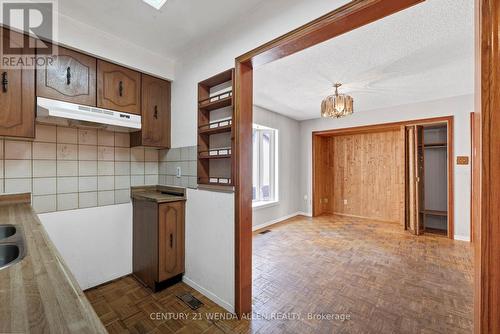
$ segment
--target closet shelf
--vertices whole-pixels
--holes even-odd
[[[213,122],[208,124],[199,126],[199,134],[208,135],[216,134],[220,133],[231,132],[232,128],[232,120],[223,120],[221,121]]]
[[[447,147],[447,143],[432,143],[428,144],[423,144],[424,148],[445,148]]]
[[[224,159],[231,158],[232,154],[232,149],[230,148],[223,148],[219,149],[212,149],[208,151],[202,151],[198,152],[198,158],[201,159]]]
[[[421,210],[420,213],[427,214],[427,215],[440,216],[446,216],[448,215],[447,211],[433,210]]]

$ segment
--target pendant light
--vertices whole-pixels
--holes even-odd
[[[321,116],[324,118],[339,118],[347,116],[353,114],[353,99],[351,96],[344,94],[339,94],[338,89],[343,84],[339,83],[334,84],[335,90],[335,94],[326,97],[323,101],[321,107]]]

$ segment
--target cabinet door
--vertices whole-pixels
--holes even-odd
[[[184,272],[184,227],[185,203],[181,201],[180,202],[164,203],[159,206],[159,224],[158,228],[159,234],[158,253],[158,277],[160,282],[175,276]]]
[[[97,64],[97,106],[103,108],[141,115],[141,73],[113,64],[98,59]]]
[[[171,91],[170,82],[152,77],[147,75],[142,75],[142,129],[140,133],[132,134],[132,146],[144,146],[166,148],[170,148]]]
[[[94,106],[96,105],[96,59],[92,57],[60,47],[58,49],[58,55],[55,61],[51,65],[37,66],[37,96],[65,101],[73,103]]]
[[[35,134],[34,126],[35,112],[35,70],[26,68],[16,69],[6,69],[2,68],[0,71],[0,136],[22,137],[27,138],[34,138]],[[2,35],[5,43],[9,43],[14,47],[23,47],[23,35],[15,32],[4,30]],[[33,55],[26,53],[27,57]]]

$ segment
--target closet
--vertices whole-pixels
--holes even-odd
[[[448,202],[448,158],[448,132],[447,123],[442,124],[414,125],[406,127],[405,145],[406,167],[406,195],[405,226],[407,230],[417,235],[428,233],[438,234],[447,236],[449,232]]]

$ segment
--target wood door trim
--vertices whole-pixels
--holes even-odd
[[[314,178],[315,178],[315,163],[316,161],[314,144],[317,137],[330,137],[381,132],[401,130],[401,127],[416,125],[425,125],[446,123],[447,127],[447,139],[448,143],[447,147],[448,159],[447,173],[448,181],[448,231],[447,237],[454,240],[454,151],[454,116],[443,116],[441,117],[428,118],[376,124],[328,130],[314,131],[312,133],[312,175],[313,179],[312,186],[312,199],[313,217],[316,216],[315,210],[316,206],[316,194]]]
[[[294,30],[235,59],[234,116],[234,153],[235,213],[235,312],[239,316],[251,313],[252,295],[251,291],[252,279],[252,209],[251,205],[252,183],[251,173],[252,167],[252,133],[253,107],[252,103],[253,93],[253,67],[260,65],[282,58],[350,31],[425,1],[426,0],[400,0],[396,1],[378,0],[355,0],[315,20]]]

